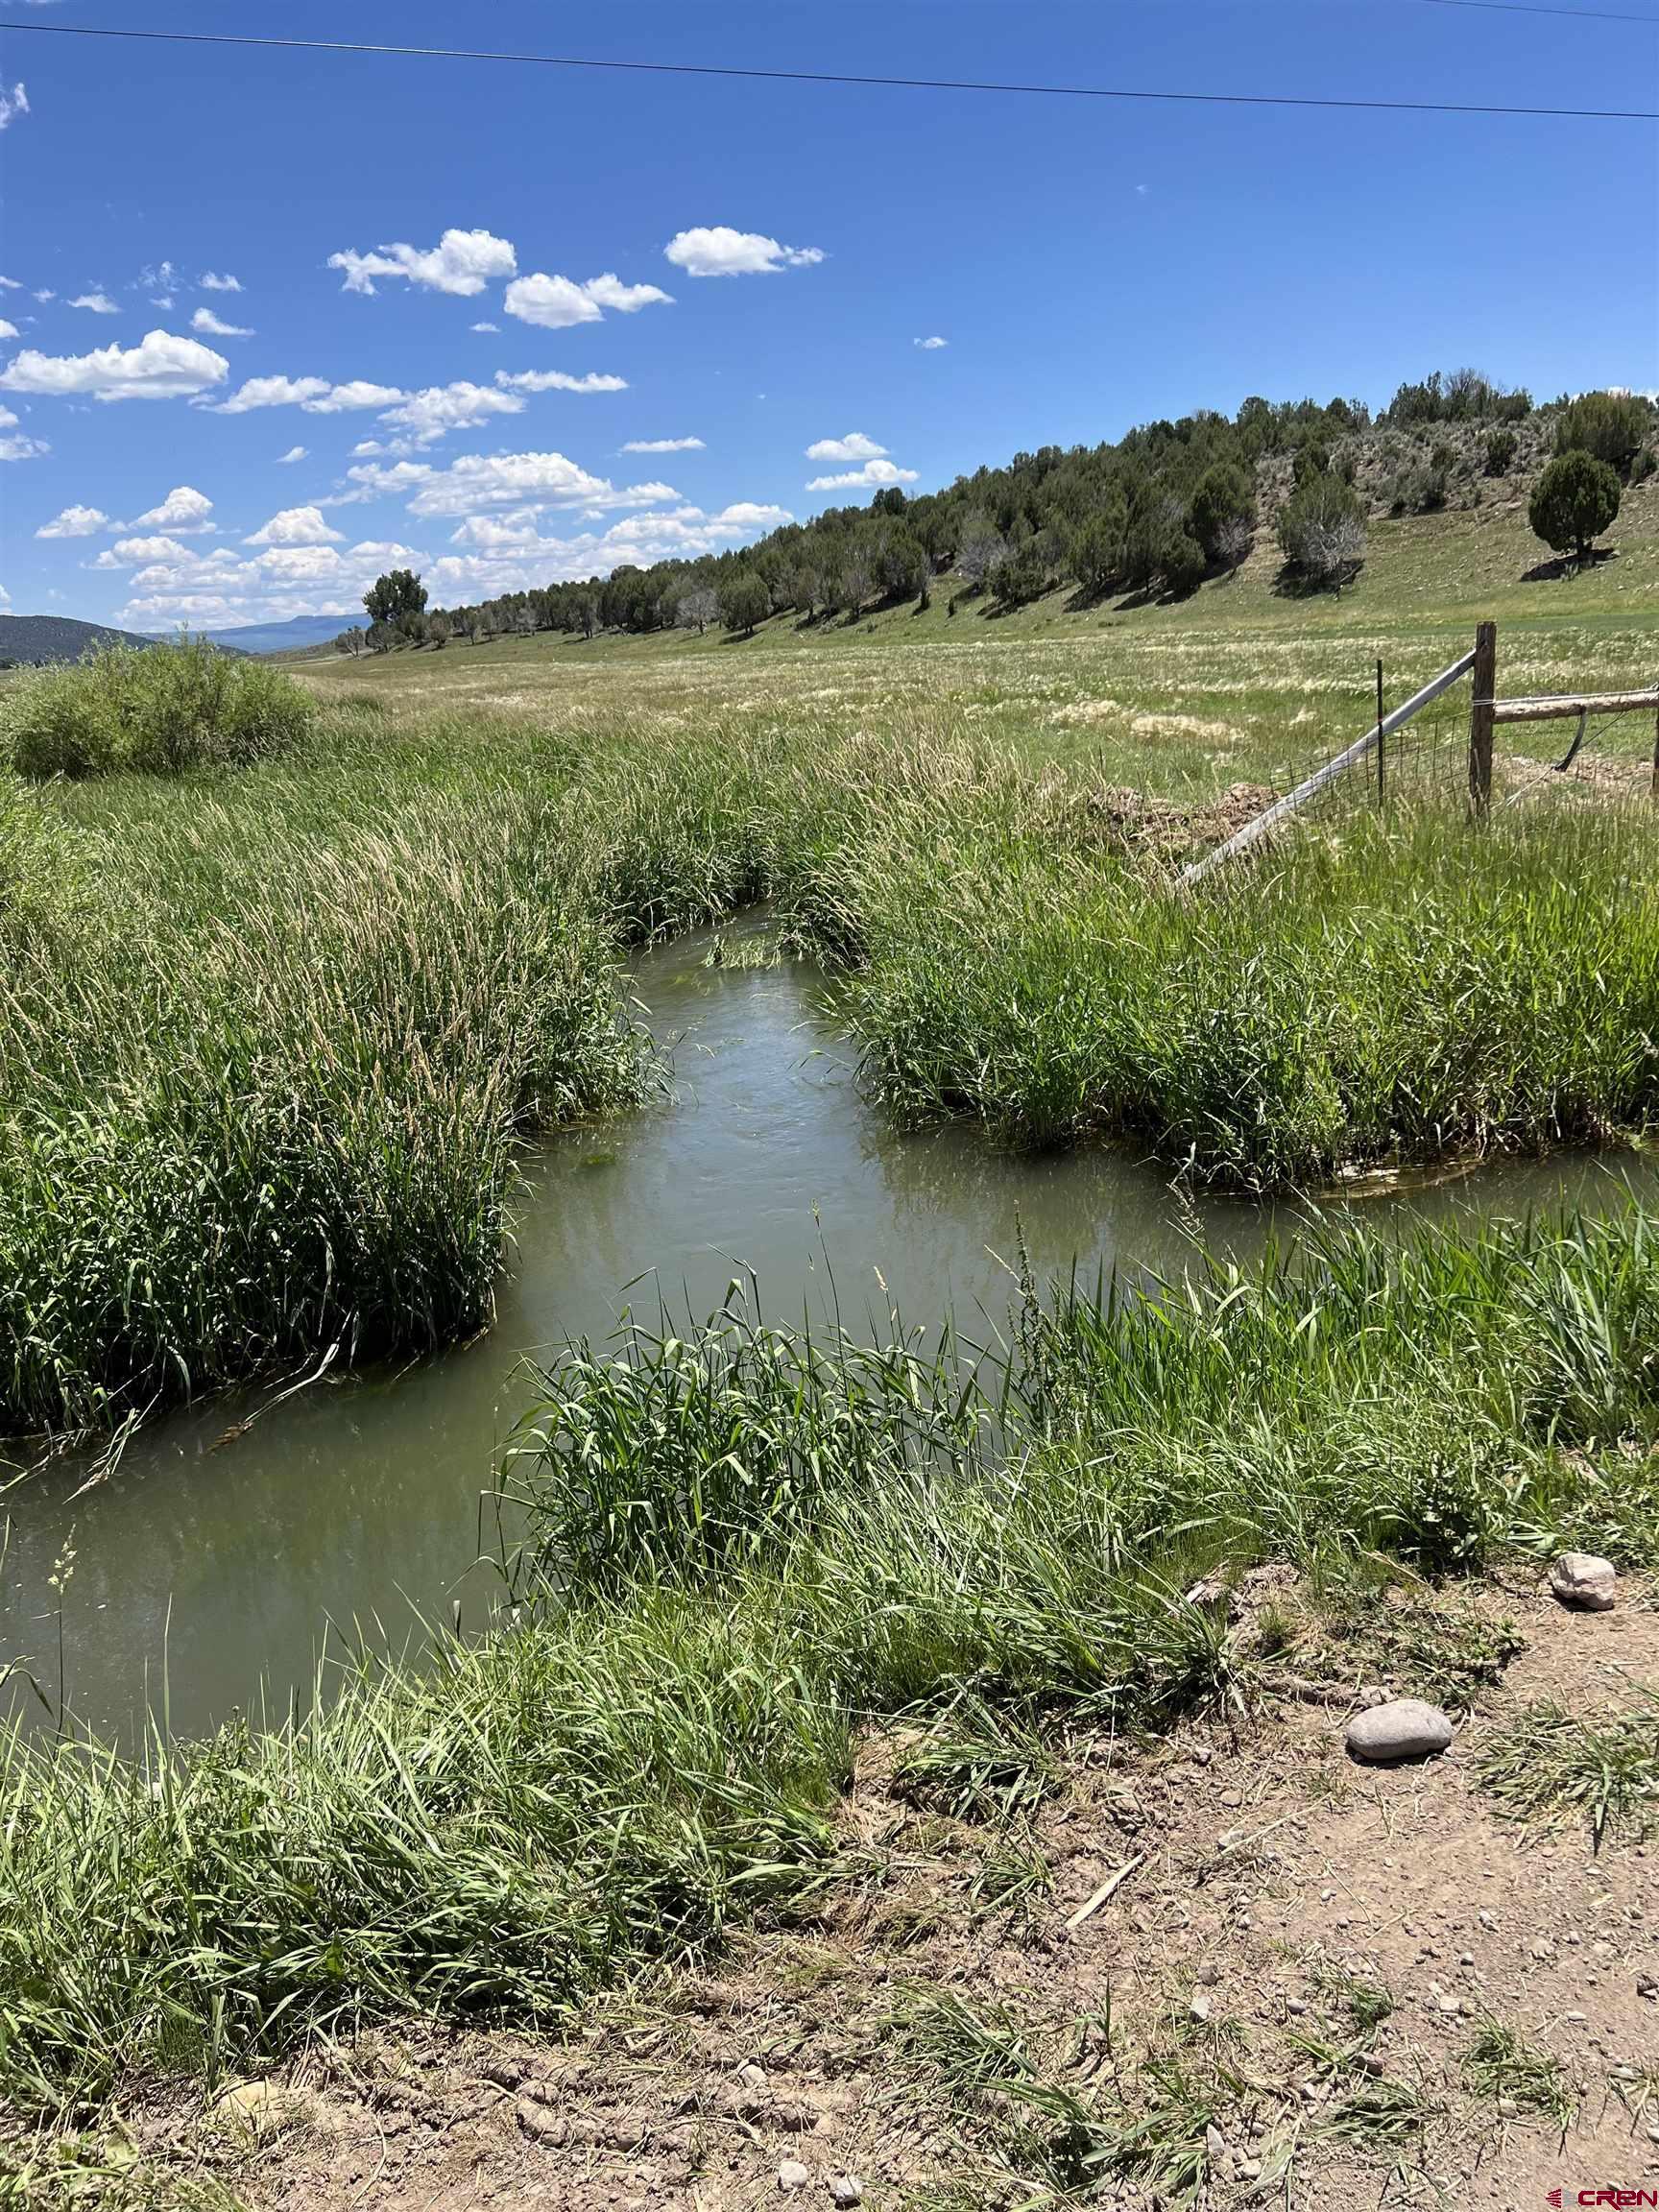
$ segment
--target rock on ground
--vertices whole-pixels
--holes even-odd
[[[1598,1555],[1570,1551],[1558,1556],[1552,1564],[1550,1574],[1550,1585],[1553,1594],[1562,1603],[1582,1610],[1609,1610],[1615,1604],[1617,1574],[1611,1562]]]
[[[1438,1708],[1415,1697],[1388,1701],[1355,1715],[1347,1726],[1346,1741],[1348,1751],[1356,1758],[1372,1763],[1427,1757],[1443,1751],[1453,1743],[1454,1729],[1450,1719]]]

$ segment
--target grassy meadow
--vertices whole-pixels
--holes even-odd
[[[1177,608],[889,613],[850,629],[590,646],[537,639],[301,669],[314,709],[262,757],[180,772],[0,777],[0,1431],[101,1427],[276,1364],[428,1348],[487,1323],[523,1141],[556,1122],[627,1111],[661,1080],[627,991],[632,950],[765,899],[781,945],[831,970],[874,1094],[905,1118],[967,1114],[1012,1144],[1128,1140],[1194,1173],[1263,1190],[1457,1152],[1597,1140],[1651,1123],[1659,1101],[1659,845],[1640,786],[1651,728],[1599,740],[1599,781],[1563,794],[1512,759],[1482,832],[1462,819],[1460,701],[1387,810],[1342,803],[1254,867],[1180,900],[1171,866],[1368,723],[1379,653],[1395,699],[1465,647],[1478,613],[1499,614],[1505,691],[1650,681],[1659,492],[1632,493],[1617,559],[1563,585],[1521,584],[1529,540],[1508,507],[1378,528],[1360,585],[1335,601],[1282,601],[1259,563]],[[556,2021],[610,1976],[704,1951],[733,1918],[780,1908],[831,1878],[832,1819],[859,1728],[901,1719],[938,1788],[1040,1769],[1073,1729],[1146,1730],[1249,1691],[1212,1575],[1284,1558],[1351,1610],[1393,1575],[1450,1576],[1570,1541],[1653,1567],[1659,1223],[1626,1215],[1387,1241],[1350,1228],[1241,1277],[1204,1266],[1163,1287],[1022,1295],[1007,1358],[968,1377],[948,1352],[802,1340],[733,1306],[702,1330],[558,1357],[503,1474],[527,1519],[511,1625],[419,1672],[365,1665],[305,1720],[118,1761],[94,1745],[0,1740],[0,2103],[46,2115],[264,2058],[402,2012]],[[0,728],[29,712],[27,681],[0,698]]]

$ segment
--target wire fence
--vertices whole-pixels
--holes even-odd
[[[1659,692],[1588,694],[1578,699],[1501,700],[1488,674],[1488,733],[1492,740],[1488,793],[1475,791],[1474,685],[1481,680],[1476,653],[1451,664],[1410,699],[1389,710],[1382,666],[1377,668],[1375,720],[1340,746],[1286,766],[1256,814],[1187,868],[1181,882],[1190,885],[1286,834],[1334,830],[1366,811],[1384,819],[1467,820],[1474,809],[1505,817],[1570,806],[1609,814],[1631,810],[1659,827]]]
[[[1384,673],[1379,669],[1375,691],[1379,709],[1369,727],[1352,725],[1339,745],[1309,748],[1302,758],[1284,764],[1268,782],[1263,805],[1252,818],[1189,866],[1181,881],[1195,884],[1214,871],[1246,860],[1250,853],[1287,834],[1304,834],[1311,828],[1329,830],[1367,810],[1382,814],[1467,808],[1471,656],[1466,654],[1404,701],[1388,704]]]

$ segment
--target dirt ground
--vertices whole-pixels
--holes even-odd
[[[845,1812],[841,1861],[807,1912],[734,1940],[710,1966],[617,1992],[562,2044],[410,2026],[232,2090],[215,2111],[153,2115],[131,2126],[146,2159],[180,2176],[214,2176],[253,2212],[661,2212],[795,2202],[942,2212],[1040,2203],[1077,2189],[1107,2204],[1440,2203],[1537,2211],[1588,2190],[1659,2187],[1659,1831],[1592,1840],[1581,1819],[1529,1832],[1502,1817],[1475,1774],[1479,1754],[1545,1698],[1576,1715],[1628,1710],[1659,1683],[1659,1602],[1625,1578],[1612,1613],[1564,1611],[1530,1576],[1457,1600],[1457,1648],[1475,1620],[1499,1656],[1447,1754],[1417,1766],[1360,1767],[1343,1748],[1345,1719],[1375,1689],[1303,1675],[1147,1745],[1074,1740],[1051,1791],[1025,1815],[964,1821],[901,1794],[904,1745],[872,1743]],[[1401,1661],[1369,1678],[1380,1689],[1422,1690],[1422,1665]]]

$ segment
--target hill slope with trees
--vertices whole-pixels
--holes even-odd
[[[150,637],[111,627],[61,616],[0,614],[0,665],[46,663],[78,661],[91,651],[108,645],[147,647],[156,641]]]
[[[1619,488],[1653,473],[1659,409],[1636,395],[1607,391],[1539,405],[1468,369],[1402,385],[1381,415],[1351,399],[1276,403],[1252,397],[1231,417],[1209,411],[1139,426],[1114,445],[1040,448],[916,497],[887,487],[866,506],[836,507],[774,531],[752,546],[690,563],[669,562],[509,593],[469,606],[429,611],[419,580],[402,572],[381,580],[367,599],[373,629],[339,639],[343,651],[550,632],[647,634],[678,627],[702,633],[715,623],[739,636],[788,611],[808,624],[912,601],[925,610],[936,589],[1012,611],[1068,584],[1079,608],[1120,594],[1131,604],[1183,598],[1206,578],[1234,573],[1263,537],[1279,554],[1278,589],[1289,595],[1341,590],[1362,568],[1372,520],[1470,507],[1533,490],[1534,526],[1553,549],[1581,563],[1617,512]]]

